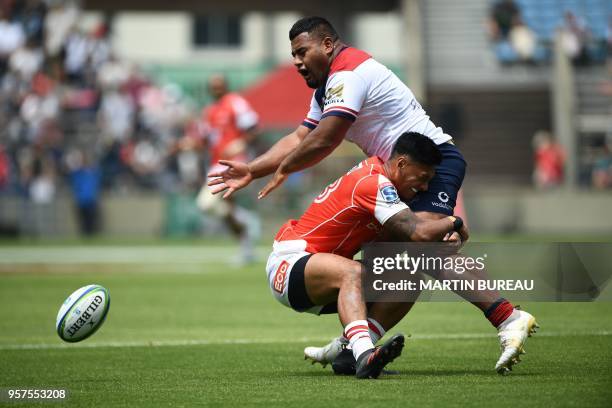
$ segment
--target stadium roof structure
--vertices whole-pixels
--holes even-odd
[[[339,12],[346,14],[348,10],[352,13],[360,11],[390,11],[399,7],[401,0],[379,0],[375,1],[367,0],[343,0],[331,2],[327,0],[311,0],[303,2],[288,2],[284,0],[226,0],[222,2],[212,2],[197,0],[175,0],[171,1],[165,0],[87,0],[84,5],[87,10],[114,11],[188,11],[209,13],[230,12],[261,11],[296,11],[311,14],[320,14],[325,10],[325,14]]]
[[[295,129],[303,120],[308,112],[313,90],[307,87],[304,80],[297,72],[294,66],[287,63],[276,68],[254,84],[244,89],[241,93],[251,104],[260,117],[260,124],[263,129]]]

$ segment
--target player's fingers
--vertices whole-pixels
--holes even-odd
[[[258,199],[262,199],[263,198],[271,191],[276,188],[276,181],[277,180],[273,179],[258,193]]]
[[[460,234],[456,232],[452,232],[452,233],[447,234],[447,240],[450,241],[459,241],[460,239]]]
[[[223,199],[226,199],[230,197],[236,190],[235,188],[228,188],[224,195],[223,194]]]
[[[210,179],[207,184],[208,186],[212,186],[224,183],[224,182],[223,178],[219,177],[215,177]]]
[[[468,231],[463,231],[459,234],[461,235],[461,239],[464,243],[465,242],[469,239],[469,233],[466,232]]]
[[[221,171],[211,172],[207,174],[207,177],[210,178],[218,178],[223,177],[224,173],[227,170],[223,170]]]
[[[281,173],[275,173],[271,180],[268,183],[259,193],[258,195],[258,199],[262,199],[281,184],[282,184],[287,177],[287,176]]]
[[[231,168],[234,168],[238,165],[242,163],[241,162],[226,160],[219,160],[218,163],[222,165],[224,165]]]
[[[212,194],[217,194],[227,189],[229,187],[225,184],[220,184],[220,185],[212,187],[210,190]]]

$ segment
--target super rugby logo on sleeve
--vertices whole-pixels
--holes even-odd
[[[289,268],[289,264],[287,261],[283,261],[278,268],[275,274],[273,284],[274,290],[281,294],[282,294],[284,289],[287,272]]]
[[[379,190],[386,203],[393,204],[399,203],[400,199],[396,189],[390,182],[386,182],[379,185]]]

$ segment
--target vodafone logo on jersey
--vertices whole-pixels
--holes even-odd
[[[289,268],[289,263],[286,261],[282,261],[276,272],[274,277],[273,286],[274,290],[281,294],[282,294],[284,289],[287,272]]]
[[[438,194],[438,198],[441,202],[446,203],[449,201],[449,197],[447,193],[445,192],[439,192]]]

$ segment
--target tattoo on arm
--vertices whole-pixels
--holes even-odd
[[[411,240],[416,230],[418,218],[410,209],[404,209],[391,217],[384,225],[384,228],[389,235],[390,238],[394,240]]]
[[[389,234],[392,240],[425,242],[438,241],[442,240],[445,235],[453,230],[453,224],[448,217],[436,220],[427,220],[421,219],[409,209],[404,209],[393,216],[384,224],[385,232]]]

